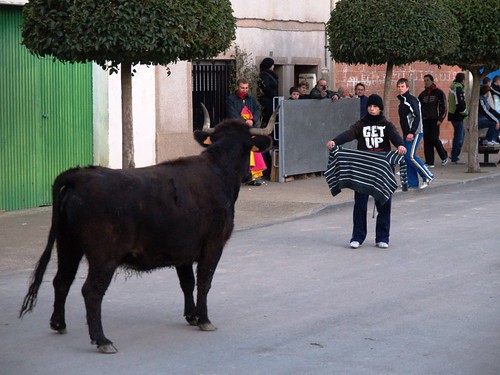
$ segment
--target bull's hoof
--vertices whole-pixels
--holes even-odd
[[[64,334],[67,333],[66,326],[65,324],[59,324],[52,322],[50,324],[51,329],[55,331],[60,334]]]
[[[190,316],[185,316],[185,318],[189,325],[193,326],[197,326],[198,324],[198,319],[196,317]]]
[[[102,345],[97,347],[99,351],[105,354],[113,354],[118,352],[118,350],[111,344],[105,344],[107,345]]]
[[[200,330],[205,331],[214,331],[218,329],[215,326],[209,322],[207,323],[199,323],[198,326]]]

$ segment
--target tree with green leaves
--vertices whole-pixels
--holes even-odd
[[[465,122],[468,130],[468,172],[480,172],[478,149],[478,114],[480,83],[486,75],[500,68],[500,30],[498,26],[499,4],[498,0],[443,0],[458,21],[460,44],[448,54],[429,59],[432,62],[439,64],[456,65],[464,70],[468,70],[473,76],[472,87],[470,98],[466,99],[469,109],[469,115]]]
[[[235,38],[236,22],[233,14],[230,0],[187,0],[183,1],[149,0],[113,0],[105,1],[83,0],[32,0],[23,7],[23,21],[22,32],[23,44],[34,54],[40,56],[51,56],[64,62],[77,63],[94,62],[111,73],[121,71],[122,103],[122,164],[124,168],[134,167],[132,108],[132,84],[133,66],[137,64],[154,65],[158,64],[167,65],[182,60],[192,60],[213,57],[228,48]]]
[[[336,3],[327,26],[327,32],[329,40],[328,48],[333,59],[339,62],[350,64],[361,64],[376,65],[387,64],[384,91],[384,102],[388,103],[388,99],[394,66],[400,66],[417,61],[425,61],[434,56],[440,56],[456,47],[459,40],[457,23],[448,8],[438,1],[434,0],[408,0],[404,2],[397,0],[341,0]]]

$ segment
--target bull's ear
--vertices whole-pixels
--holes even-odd
[[[268,150],[272,145],[272,141],[271,137],[267,136],[259,135],[257,135],[252,137],[252,142],[253,148],[252,146],[252,151],[259,152],[264,152]]]
[[[206,132],[198,130],[197,129],[194,133],[194,137],[197,142],[202,146],[204,147],[208,147],[212,143],[210,138],[210,134]]]

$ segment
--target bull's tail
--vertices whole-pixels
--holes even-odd
[[[43,280],[46,269],[51,258],[52,250],[58,234],[59,222],[63,207],[63,199],[66,187],[57,183],[57,178],[53,187],[53,199],[52,220],[47,243],[45,249],[36,266],[31,276],[30,286],[27,294],[24,299],[18,318],[22,318],[27,312],[31,312],[35,308],[39,288]]]

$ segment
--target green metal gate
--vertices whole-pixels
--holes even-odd
[[[22,21],[21,7],[9,6],[0,6],[0,210],[11,210],[51,204],[51,187],[54,177],[64,170],[77,165],[92,164],[92,80],[90,64],[64,64],[49,58],[40,59],[30,54],[21,43],[20,25]]]

